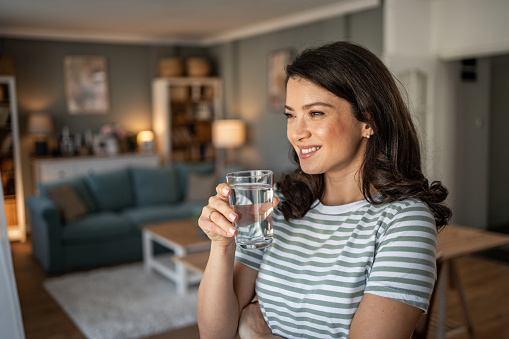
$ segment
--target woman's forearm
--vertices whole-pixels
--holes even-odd
[[[233,287],[233,273],[235,250],[235,243],[233,242],[225,248],[215,245],[213,241],[211,248],[209,260],[201,282],[198,293],[198,323],[200,331],[200,335],[202,339],[221,338],[234,338],[236,334],[238,325],[239,313],[239,303]]]

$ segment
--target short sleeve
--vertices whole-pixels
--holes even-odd
[[[396,213],[379,239],[375,252],[375,256],[368,279],[365,292],[396,300],[419,308],[426,312],[428,308],[436,277],[436,255],[437,233],[434,218],[428,207],[423,202],[416,202],[403,208]]]

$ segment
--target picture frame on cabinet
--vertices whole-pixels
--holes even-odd
[[[64,63],[65,89],[69,114],[77,115],[80,114],[104,114],[108,112],[109,108],[109,94],[106,57],[102,56],[65,56]]]
[[[268,82],[267,86],[268,90],[268,108],[272,111],[282,112],[285,104],[285,85],[286,75],[285,68],[292,60],[294,56],[294,51],[290,48],[271,51],[268,56],[267,67],[268,71],[267,74]]]

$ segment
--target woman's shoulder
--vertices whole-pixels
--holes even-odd
[[[380,204],[372,204],[371,207],[384,210],[391,209],[397,211],[405,210],[410,209],[421,209],[429,211],[431,214],[431,211],[425,202],[419,199],[415,198],[405,198],[407,199],[398,200],[386,203]],[[375,201],[376,199],[378,197],[375,197]]]
[[[427,204],[420,200],[415,198],[406,199],[380,204],[372,204],[369,212],[373,214],[379,214],[383,216],[387,223],[391,223],[402,220],[415,221],[435,227],[435,221],[433,213],[430,209]]]

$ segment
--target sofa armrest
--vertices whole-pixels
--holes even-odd
[[[29,211],[31,230],[30,234],[33,248],[33,255],[42,265],[46,272],[57,272],[61,270],[62,251],[61,242],[61,227],[62,229],[61,215],[57,207],[50,199],[32,195],[25,200]]]

